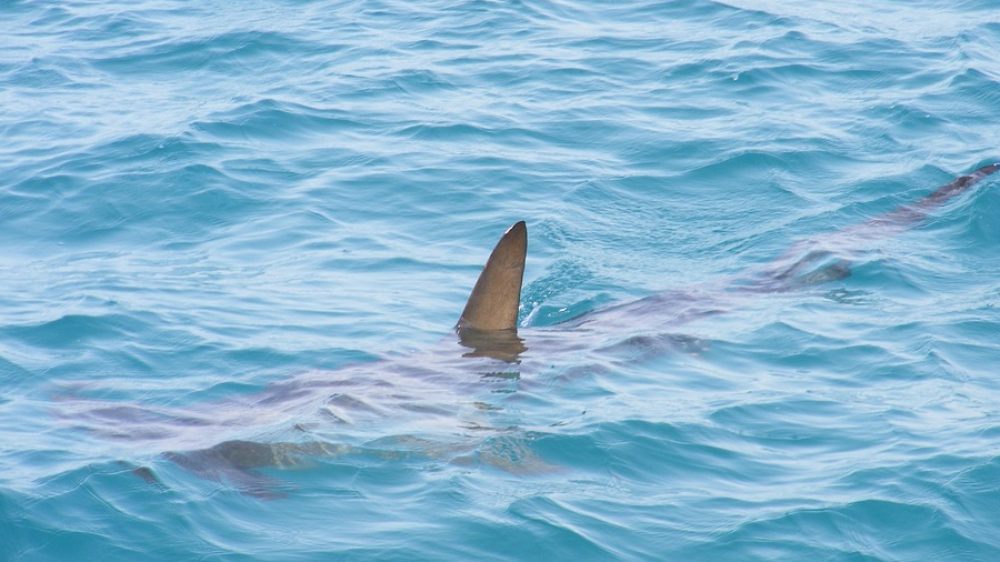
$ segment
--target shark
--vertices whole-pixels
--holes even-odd
[[[311,373],[274,384],[257,393],[225,401],[177,409],[151,409],[79,399],[86,404],[71,414],[87,429],[128,442],[167,443],[173,447],[160,457],[203,479],[234,487],[244,494],[269,500],[284,495],[281,482],[265,472],[272,469],[293,470],[315,466],[316,459],[359,455],[379,459],[443,458],[456,463],[485,463],[511,472],[548,470],[552,468],[532,454],[509,429],[491,422],[496,405],[474,399],[485,384],[493,391],[526,382],[521,374],[536,372],[553,357],[638,345],[655,349],[671,349],[691,343],[677,331],[689,322],[724,312],[749,295],[786,292],[849,278],[853,254],[886,238],[921,225],[932,212],[1000,170],[1000,163],[990,163],[952,180],[922,198],[852,226],[792,245],[785,253],[764,266],[729,281],[725,289],[714,294],[671,291],[590,311],[554,326],[535,328],[518,325],[528,242],[527,223],[518,220],[502,234],[488,258],[450,335],[424,352],[346,366],[334,372]],[[123,461],[122,465],[150,484],[164,485],[152,467]],[[484,447],[480,439],[439,439],[437,435],[485,435],[491,445]],[[244,434],[217,442],[220,432]],[[376,428],[372,434],[357,429],[370,422]],[[608,338],[608,334],[626,334],[625,339]]]

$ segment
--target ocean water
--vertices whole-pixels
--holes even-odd
[[[644,560],[1000,561],[1000,184],[995,175],[937,209],[910,231],[838,238],[832,234],[920,198],[953,178],[1000,158],[1000,19],[993,0],[790,1],[224,1],[14,2],[0,4],[0,561]],[[451,331],[493,243],[517,219],[527,222],[530,240],[519,330],[527,348],[516,363],[467,356]],[[733,283],[808,240],[833,240],[826,249],[851,261],[852,276],[774,293],[732,290]],[[607,324],[572,328],[564,322],[616,303],[646,298]],[[680,322],[668,303],[710,303],[721,312]]]

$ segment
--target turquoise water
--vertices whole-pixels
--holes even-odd
[[[1000,186],[995,178],[947,203],[913,231],[841,240],[831,250],[852,260],[852,277],[781,293],[725,292],[727,281],[763,267],[801,240],[818,239],[917,199],[959,175],[1000,157],[1000,19],[991,0],[636,2],[175,2],[4,2],[0,17],[0,560],[42,560],[655,560],[992,561],[1000,558]],[[465,357],[449,335],[491,246],[510,223],[524,219],[531,237],[521,312],[527,351],[517,365]],[[724,313],[675,324],[651,311],[585,332],[559,326],[582,313],[670,290],[704,303],[723,295]],[[246,461],[223,455],[227,443]]]

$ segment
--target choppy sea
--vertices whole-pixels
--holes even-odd
[[[852,276],[773,293],[732,291],[727,282],[762,268],[800,241],[817,240],[910,202],[1000,156],[1000,13],[994,0],[795,1],[791,0],[591,1],[11,1],[0,3],[0,561],[630,560],[741,561],[1000,561],[1000,180],[988,180],[937,209],[912,229],[828,249],[851,257]],[[488,368],[456,344],[451,331],[494,241],[518,219],[528,224],[529,250],[521,308],[523,357]],[[564,328],[564,322],[615,303],[651,297],[649,309],[604,327]],[[677,323],[656,314],[672,294],[693,303],[725,296],[720,312]]]

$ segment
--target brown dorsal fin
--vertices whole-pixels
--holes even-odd
[[[518,312],[527,246],[527,230],[523,220],[512,225],[500,239],[489,258],[472,292],[456,328],[486,331],[509,330],[516,329]]]

